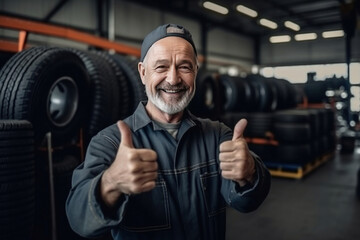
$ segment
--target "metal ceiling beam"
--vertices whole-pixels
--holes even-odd
[[[335,13],[340,14],[340,8],[339,6],[333,7],[335,6],[331,7],[330,7],[318,9],[311,10],[299,12],[297,13],[301,13],[303,15],[308,15],[320,13],[325,13],[330,12],[332,13],[337,12]]]
[[[289,7],[294,7],[304,5],[318,3],[325,2],[323,3],[327,3],[330,1],[328,0],[299,0],[301,1],[293,2],[289,2],[283,1],[287,4],[285,5]]]
[[[42,20],[44,22],[49,22],[52,17],[66,4],[69,0],[60,0],[54,7]]]
[[[190,12],[189,9],[184,10],[184,8],[180,9],[178,9],[171,4],[170,5],[171,1],[167,2],[168,4],[161,5],[156,3],[157,2],[152,2],[137,0],[125,0],[129,2],[134,2],[142,5],[148,7],[161,10],[191,19],[192,19],[200,23],[200,22],[204,21],[204,16],[203,14],[197,13],[193,11]],[[210,18],[206,18],[205,20],[207,21],[208,25],[212,28],[218,27],[234,32],[238,34],[242,34],[251,37],[255,37],[258,35],[247,32],[246,33],[243,29],[234,27],[230,25],[226,24],[226,21],[218,21]]]
[[[288,15],[287,17],[290,17],[296,16],[298,18],[302,21],[303,21],[308,25],[313,25],[314,23],[306,17],[301,14],[295,12],[288,7],[287,7],[288,5],[285,6],[285,5],[277,3],[277,2],[271,0],[267,1],[273,6],[283,11],[288,13]],[[285,16],[280,19],[283,19],[287,16]]]

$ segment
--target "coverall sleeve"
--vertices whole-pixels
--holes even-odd
[[[270,174],[268,170],[260,158],[254,152],[250,151],[255,161],[256,174],[253,184],[249,183],[241,188],[238,183],[227,179],[222,178],[222,187],[221,189],[223,197],[229,206],[241,212],[250,212],[256,210],[260,206],[267,196],[269,192],[271,183],[271,178]],[[220,128],[220,142],[227,141],[232,139],[232,133],[231,129],[221,123]]]
[[[119,143],[119,137],[110,131],[106,132],[102,131],[92,139],[87,149],[85,161],[74,170],[72,180],[72,187],[66,202],[66,213],[71,227],[75,232],[84,237],[95,237],[104,234],[121,221],[124,211],[125,206],[128,200],[128,196],[124,196],[121,200],[120,205],[116,212],[109,214],[111,217],[104,214],[102,203],[99,198],[100,195],[99,188],[101,177],[105,169],[109,167],[115,158]]]

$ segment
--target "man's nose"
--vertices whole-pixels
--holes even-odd
[[[171,85],[176,85],[181,82],[181,79],[176,68],[177,67],[171,67],[168,72],[166,81]]]

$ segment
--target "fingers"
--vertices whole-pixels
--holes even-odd
[[[145,148],[143,149],[136,149],[137,158],[143,161],[157,161],[157,153],[154,151],[150,149],[145,149]]]
[[[239,138],[243,138],[243,134],[247,125],[247,121],[246,119],[242,119],[238,121],[234,128],[234,132],[233,136],[232,141],[238,140]]]
[[[126,166],[130,174],[137,175],[137,177],[141,177],[142,172],[143,173],[150,172],[157,172],[158,168],[158,165],[157,161],[144,161],[132,160],[134,161],[129,161]]]
[[[126,123],[122,121],[118,121],[117,124],[121,137],[121,142],[116,157],[114,161],[107,171],[110,172],[111,181],[108,180],[118,193],[135,194],[152,190],[156,185],[156,180],[158,176],[158,164],[157,160],[158,156],[154,150],[145,148],[136,149],[133,142],[132,131]]]
[[[231,152],[240,149],[247,149],[247,144],[245,139],[241,139],[241,138],[236,141],[226,141],[220,144],[219,148],[220,152]]]
[[[133,181],[128,183],[127,192],[125,193],[130,194],[137,194],[149,191],[156,187],[156,182],[157,174],[156,172],[154,173],[147,173],[142,175],[142,177]]]
[[[119,130],[121,135],[121,145],[122,145],[126,146],[130,148],[134,148],[132,140],[132,134],[130,129],[126,124],[126,123],[122,121],[118,121],[117,124]]]
[[[255,171],[254,167],[254,163],[250,160],[249,161],[245,161],[227,162],[220,162],[220,166],[222,177],[227,178],[225,179],[235,180],[237,181],[243,179],[247,179],[251,177]]]
[[[248,178],[253,175],[254,169],[254,161],[249,151],[246,140],[244,139],[243,135],[247,125],[247,119],[240,119],[237,123],[234,128],[233,137],[231,141],[226,141],[220,144],[219,149],[220,151],[219,156],[221,173],[224,178],[232,180],[241,181]]]

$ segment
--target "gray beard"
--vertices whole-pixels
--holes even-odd
[[[163,112],[168,114],[171,115],[181,112],[186,108],[194,96],[195,92],[195,87],[193,91],[194,92],[186,92],[186,93],[177,103],[173,104],[168,103],[166,102],[161,98],[159,93],[152,95],[149,89],[146,86],[146,93],[150,102]]]

